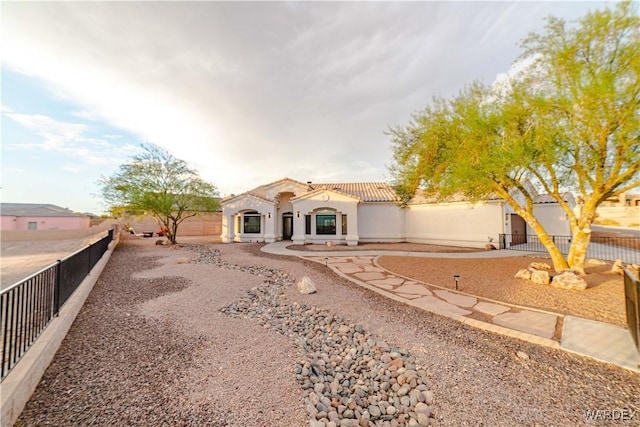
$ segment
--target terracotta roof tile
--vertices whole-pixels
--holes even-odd
[[[310,191],[321,189],[327,189],[355,197],[364,202],[399,202],[400,198],[389,184],[384,182],[363,182],[341,183],[311,183],[310,185],[287,178],[278,181],[260,186],[241,194],[224,198],[223,203],[237,197],[245,195],[251,195],[265,200],[274,201],[266,196],[267,189],[271,187],[275,184],[287,181],[304,186],[308,186]]]
[[[417,190],[413,198],[409,202],[410,205],[428,204],[447,203],[468,202],[469,198],[461,194],[454,194],[444,198],[440,198],[437,194],[428,194],[421,190]],[[482,200],[500,200],[497,196],[492,194]]]
[[[330,190],[355,197],[364,202],[400,202],[400,198],[390,184],[383,182],[359,182],[337,183],[316,183],[306,184],[289,178],[285,178],[278,181],[260,186],[236,196],[226,197],[223,202],[242,195],[250,195],[273,202],[274,200],[266,196],[267,190],[271,187],[282,182],[291,182],[303,186],[308,186],[308,191],[323,189]],[[443,200],[439,199],[432,195],[427,195],[419,190],[408,204],[430,204],[444,202],[465,202],[469,200],[461,195],[453,195]],[[535,203],[557,203],[550,195],[543,194],[536,198]],[[496,195],[489,195],[483,200],[500,200]],[[565,196],[565,200],[570,201],[572,196],[569,192]]]
[[[384,182],[353,182],[351,183],[312,183],[311,186],[314,189],[326,189],[335,191],[356,197],[364,202],[397,202],[400,200],[397,194],[389,184]]]

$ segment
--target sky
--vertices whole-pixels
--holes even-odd
[[[518,43],[532,31],[541,31],[549,14],[572,21],[608,3],[592,2],[450,2],[205,2],[21,2],[3,1],[0,5],[2,202],[55,204],[79,212],[103,213],[107,210],[100,197],[100,178],[111,176],[141,150],[141,144],[157,144],[194,167],[204,179],[216,185],[221,196],[240,193],[285,177],[305,182],[389,181],[392,157],[389,127],[408,124],[413,113],[425,108],[435,96],[452,97],[475,79],[489,84],[508,72],[521,51]]]

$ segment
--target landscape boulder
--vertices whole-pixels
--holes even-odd
[[[551,286],[564,289],[582,290],[586,289],[587,285],[586,281],[571,271],[566,271],[558,275],[554,276],[551,282]]]
[[[624,274],[623,265],[623,264],[621,260],[616,260],[611,269],[611,273],[612,272],[616,274],[622,275]]]
[[[310,277],[306,276],[304,276],[297,284],[298,290],[303,294],[310,294],[314,293],[318,290],[317,289],[314,283]]]
[[[547,270],[540,270],[534,269],[532,270],[531,271],[531,279],[530,279],[533,283],[543,285],[548,285],[550,281],[550,276]]]
[[[530,280],[531,278],[531,271],[527,269],[522,269],[518,271],[514,277],[517,278],[526,280]]]
[[[549,264],[541,262],[534,262],[529,265],[530,270],[531,269],[540,270],[550,270],[551,268],[551,266]]]

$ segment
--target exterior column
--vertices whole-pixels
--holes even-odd
[[[293,229],[294,235],[293,233],[292,240],[293,244],[299,245],[303,245],[305,242],[305,238],[304,234],[305,228],[305,216],[303,212],[299,212],[299,217],[298,215],[298,211],[295,211],[293,217]]]
[[[237,214],[236,213],[233,217],[233,241],[236,242],[241,242],[242,227],[241,220],[241,216]]]
[[[357,246],[359,241],[358,230],[358,223],[357,206],[355,206],[353,210],[354,211],[346,212],[347,218],[347,233],[346,240],[348,246]]]
[[[221,229],[222,227],[221,239],[222,243],[229,243],[233,242],[234,236],[235,220],[234,222],[235,216],[233,215],[223,214],[221,220],[222,220]]]
[[[266,215],[263,215],[264,223],[264,241],[267,243],[271,243],[276,241],[275,231],[276,217],[275,210],[274,208],[270,208]]]

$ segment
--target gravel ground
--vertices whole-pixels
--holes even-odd
[[[460,275],[459,289],[463,292],[499,301],[602,321],[622,326],[626,326],[626,313],[623,276],[611,272],[612,263],[589,263],[585,266],[587,289],[581,292],[536,285],[528,281],[514,278],[516,271],[527,268],[532,261],[551,263],[549,257],[541,256],[526,256],[490,259],[447,259],[389,256],[383,256],[378,261],[380,266],[400,275],[442,287],[454,289],[453,274]],[[322,251],[348,252],[355,250],[432,252],[476,252],[482,250],[470,248],[461,248],[435,245],[408,243],[365,243],[357,246],[291,245],[287,248],[309,252]]]
[[[569,290],[537,285],[530,281],[513,278],[516,272],[527,267],[532,262],[549,262],[547,258],[517,257],[486,259],[448,259],[384,256],[378,259],[379,266],[404,276],[439,286],[453,289],[455,285],[453,274],[460,274],[459,285],[460,291],[474,295],[518,305],[542,309],[610,323],[622,326],[626,326],[626,310],[624,292],[624,281],[622,276],[611,272],[611,264],[589,265],[585,268],[587,287],[584,291]]]
[[[613,366],[468,327],[464,324],[391,301],[332,274],[328,269],[316,263],[262,254],[258,244],[211,245],[207,249],[221,249],[224,266],[213,262],[196,263],[199,247],[176,249],[152,246],[154,242],[125,239],[120,243],[52,363],[16,425],[192,425],[229,426],[309,426],[309,395],[297,378],[303,352],[291,333],[277,333],[264,316],[274,307],[263,307],[261,320],[254,315],[230,316],[221,311],[240,306],[250,293],[309,275],[319,288],[316,294],[302,295],[290,284],[278,288],[280,305],[305,305],[332,315],[401,351],[423,371],[427,387],[433,392],[432,419],[438,425],[482,425],[501,426],[524,425],[608,425],[606,421],[587,422],[584,410],[640,411],[640,375]],[[639,413],[627,425],[640,425]],[[379,425],[394,425],[395,419]]]

